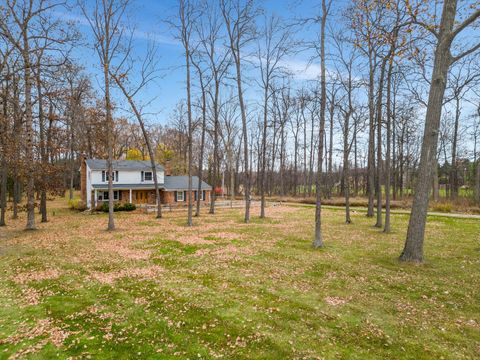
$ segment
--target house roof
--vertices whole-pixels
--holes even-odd
[[[114,170],[124,170],[128,171],[129,170],[138,171],[145,170],[147,171],[152,169],[150,160],[113,160],[112,164]],[[107,170],[107,160],[99,159],[87,159],[86,162],[88,166],[91,170]],[[156,164],[157,170],[163,170],[163,166]]]
[[[188,176],[165,176],[164,181],[164,188],[167,190],[188,190]],[[192,176],[192,189],[194,190],[198,189],[199,179],[197,176]],[[201,190],[210,190],[211,186],[205,182],[201,180]]]

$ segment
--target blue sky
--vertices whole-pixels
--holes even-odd
[[[185,78],[184,59],[182,55],[182,46],[175,39],[165,20],[173,18],[176,13],[177,0],[160,0],[156,1],[134,0],[131,5],[128,17],[128,22],[136,27],[134,45],[135,53],[140,57],[145,53],[148,43],[153,39],[158,47],[159,65],[161,78],[140,94],[137,100],[145,103],[149,102],[148,111],[148,121],[165,124],[178,101],[185,97]],[[100,89],[95,82],[102,82],[97,55],[91,47],[92,43],[92,37],[90,27],[78,8],[73,6],[70,12],[57,12],[57,16],[66,20],[71,20],[75,22],[79,30],[83,35],[83,45],[75,49],[74,54],[78,62],[84,66],[86,73],[91,74],[95,85]],[[284,18],[293,19],[297,17],[311,16],[318,11],[318,1],[308,0],[293,0],[287,1],[266,0],[258,2],[267,14],[275,14]],[[314,61],[310,63],[311,54],[304,52],[290,56],[285,62],[285,66],[294,72],[296,81],[301,82],[314,79],[319,72],[319,65]],[[250,65],[247,76],[246,87],[249,92],[251,101],[255,101],[255,95],[252,91],[253,87],[249,87],[249,79],[256,75]],[[312,37],[312,29],[298,31],[297,37]],[[121,94],[115,94],[117,103],[122,104]],[[344,1],[338,1],[333,4],[337,6]],[[87,3],[93,4],[93,0],[87,0]]]

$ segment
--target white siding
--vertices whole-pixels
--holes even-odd
[[[91,193],[92,189],[91,184],[92,186],[91,177],[91,171],[87,164],[86,167],[86,192],[87,208],[91,209]]]
[[[115,181],[114,183],[123,184],[142,184],[140,183],[149,184],[154,184],[153,180],[151,181],[147,181],[141,182],[141,171],[124,171],[120,170],[118,175],[119,181]],[[95,185],[102,184],[108,184],[108,181],[102,182],[102,170],[92,170],[91,173],[91,183]],[[163,185],[164,181],[164,171],[157,171],[158,183]]]

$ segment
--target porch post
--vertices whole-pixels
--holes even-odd
[[[130,187],[129,192],[129,203],[132,203],[132,190]]]
[[[97,197],[98,199],[97,194],[97,189],[95,189],[94,192],[94,206],[96,209],[97,205]]]

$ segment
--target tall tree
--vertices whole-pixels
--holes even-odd
[[[321,68],[320,85],[321,86],[320,93],[320,115],[319,138],[317,164],[316,187],[316,198],[315,221],[315,234],[313,243],[313,247],[316,248],[323,247],[323,244],[321,228],[321,202],[322,168],[324,145],[324,141],[326,106],[326,67],[325,44],[325,33],[327,18],[331,3],[331,0],[327,4],[326,0],[322,0],[322,13],[320,21],[320,64]]]
[[[126,50],[124,60],[120,62],[120,66],[110,71],[110,75],[117,85],[127,100],[133,113],[139,124],[147,149],[153,176],[156,198],[157,211],[156,218],[162,218],[162,208],[160,190],[158,179],[157,167],[155,161],[155,150],[147,130],[142,110],[135,101],[135,97],[153,81],[156,79],[156,61],[157,55],[155,46],[149,46],[138,72],[141,76],[137,77],[129,77],[129,74],[133,72],[135,64],[135,60],[131,57],[133,50],[130,44]],[[132,84],[133,79],[140,78],[136,84]]]
[[[108,230],[115,230],[114,215],[113,167],[114,125],[112,114],[112,103],[110,91],[111,75],[110,77],[112,63],[122,51],[123,36],[125,31],[125,27],[122,22],[128,8],[129,0],[95,0],[93,8],[85,2],[79,3],[81,9],[90,26],[94,36],[94,47],[99,59],[100,65],[102,66],[105,115],[108,161],[107,159],[109,216],[108,225]]]
[[[421,152],[417,181],[415,185],[413,202],[405,245],[400,257],[400,261],[423,262],[423,249],[426,221],[429,199],[429,191],[432,181],[432,169],[435,164],[439,128],[442,111],[442,106],[446,85],[446,81],[450,67],[454,63],[464,57],[474,53],[480,48],[480,42],[455,55],[451,54],[452,43],[459,34],[480,17],[480,8],[476,9],[459,24],[454,24],[457,12],[457,0],[444,0],[442,14],[438,30],[431,26],[417,19],[415,12],[412,12],[412,20],[433,34],[436,39],[434,62],[430,86]]]
[[[33,72],[34,63],[33,59],[37,50],[35,46],[35,40],[46,37],[44,26],[46,17],[48,12],[60,6],[64,5],[64,1],[53,2],[42,0],[24,0],[20,1],[12,0],[6,0],[5,5],[1,10],[0,29],[1,35],[11,43],[19,53],[23,63],[24,101],[25,127],[26,146],[25,149],[25,161],[27,169],[27,185],[26,189],[27,197],[27,219],[26,230],[32,230],[36,229],[35,220],[35,165],[34,142],[35,142],[33,112],[32,91],[34,76]]]
[[[192,226],[193,222],[192,218],[193,214],[192,183],[193,159],[193,128],[192,115],[191,92],[191,62],[192,50],[191,40],[194,18],[194,9],[195,5],[189,0],[179,0],[179,18],[180,22],[178,28],[180,34],[179,37],[183,46],[184,52],[186,71],[187,110],[188,128],[188,187],[187,200],[188,204],[187,225]]]
[[[253,0],[246,0],[245,2],[240,0],[221,0],[221,9],[228,35],[228,40],[236,71],[236,80],[240,111],[242,122],[244,161],[245,189],[245,215],[244,220],[247,224],[250,220],[251,184],[251,176],[249,156],[249,144],[247,122],[247,117],[244,97],[242,77],[242,52],[249,41],[253,39],[255,14],[254,4]]]
[[[288,28],[283,27],[278,17],[273,16],[269,18],[265,18],[265,25],[258,43],[257,56],[260,72],[260,87],[263,93],[263,101],[262,105],[263,115],[261,142],[261,148],[260,152],[261,156],[260,183],[260,194],[261,198],[260,213],[260,218],[265,218],[265,207],[266,169],[267,137],[269,110],[270,101],[274,90],[273,83],[282,69],[281,62],[292,49],[291,35]]]

